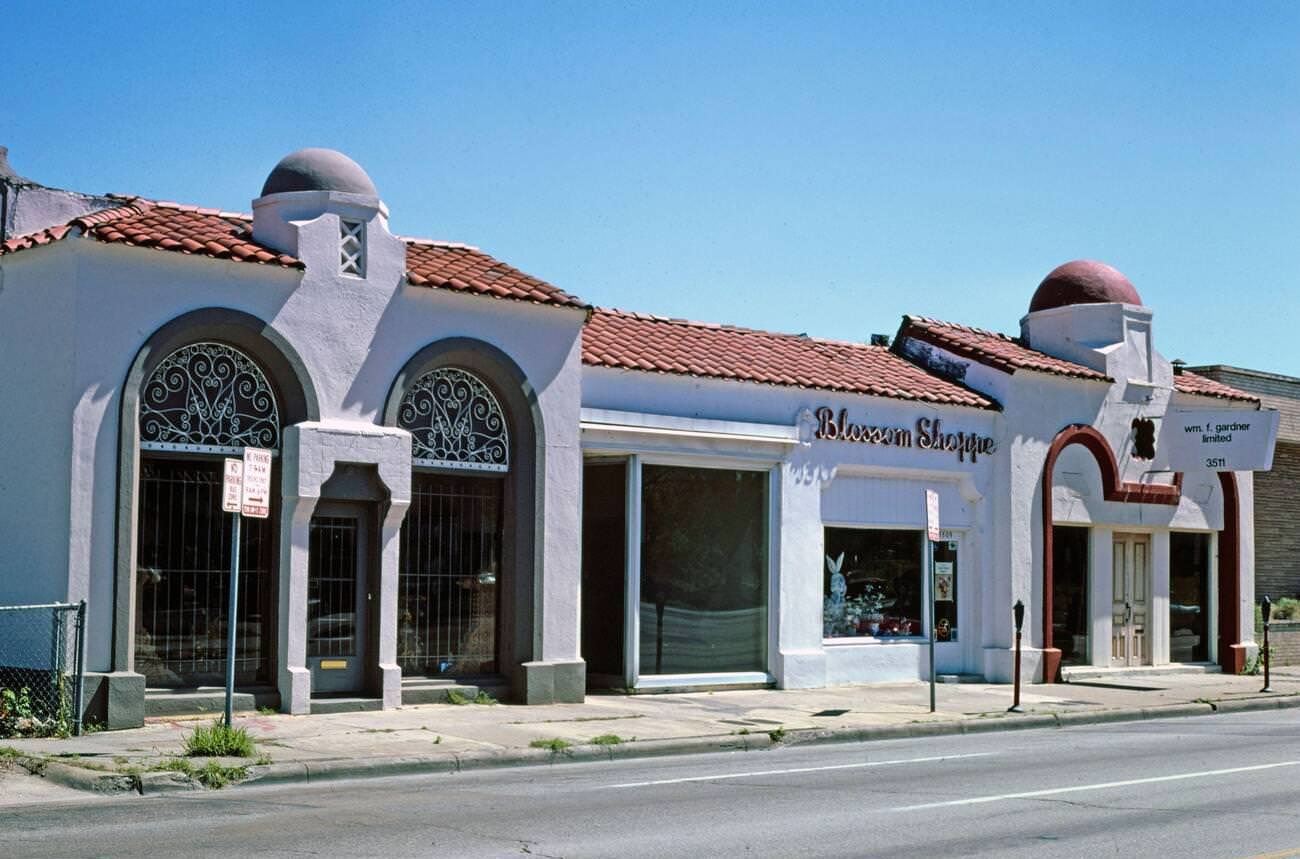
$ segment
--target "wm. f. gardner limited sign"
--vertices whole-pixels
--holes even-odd
[[[994,438],[964,431],[950,432],[944,429],[940,418],[923,417],[918,419],[913,428],[899,427],[885,427],[854,423],[849,420],[847,409],[841,409],[837,416],[831,408],[823,406],[813,412],[818,424],[814,437],[820,440],[834,440],[896,447],[953,452],[960,461],[977,461],[979,455],[993,454],[997,448]]]

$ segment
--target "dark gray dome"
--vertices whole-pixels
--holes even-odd
[[[333,191],[378,197],[378,193],[368,174],[354,161],[339,151],[323,148],[304,148],[285,156],[270,173],[261,191],[262,196],[276,193],[306,191]]]

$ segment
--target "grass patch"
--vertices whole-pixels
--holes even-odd
[[[21,756],[21,753],[15,748],[7,746],[0,746],[0,758],[15,758]]]
[[[459,706],[464,706],[473,702],[459,690],[451,689],[446,691],[446,703]]]
[[[618,734],[605,734],[592,738],[590,742],[595,745],[618,745],[624,742]]]
[[[263,766],[273,764],[272,758],[268,753],[262,752],[257,758],[254,765]]]
[[[209,760],[205,766],[197,772],[197,778],[203,785],[211,789],[219,789],[242,780],[247,777],[248,770],[247,766],[225,766],[214,760]]]
[[[529,747],[548,750],[554,753],[559,753],[568,750],[573,745],[569,741],[559,738],[542,739],[541,738],[532,740]]]
[[[750,728],[741,728],[732,732],[737,735],[747,735],[751,733]]]
[[[480,705],[495,705],[499,702],[494,697],[485,691],[479,690],[474,700],[474,703]]]
[[[197,771],[193,764],[188,760],[184,758],[167,758],[149,767],[149,771],[154,772],[177,772],[191,777],[195,776]]]
[[[259,706],[257,709],[257,714],[266,716],[275,715],[279,712],[276,708],[268,706]]]
[[[253,757],[256,753],[255,744],[245,729],[228,726],[221,722],[214,722],[210,727],[198,726],[184,741],[184,751],[188,757]]]
[[[768,735],[772,743],[779,743],[783,741],[786,735],[786,731],[783,727],[779,727],[768,732]]]

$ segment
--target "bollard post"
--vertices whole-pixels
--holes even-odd
[[[1022,630],[1025,611],[1024,603],[1018,599],[1013,608],[1015,627],[1014,683],[1013,698],[1013,704],[1007,711],[1013,713],[1020,713],[1024,712],[1020,704],[1021,671],[1021,648]]]
[[[1261,612],[1263,620],[1263,635],[1262,658],[1265,681],[1261,692],[1272,692],[1270,678],[1270,660],[1269,634],[1271,615],[1271,598],[1265,594],[1261,601]]]

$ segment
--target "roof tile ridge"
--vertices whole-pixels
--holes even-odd
[[[426,247],[467,250],[487,254],[479,247],[465,243],[416,237],[404,236],[396,236],[399,240],[408,245]]]
[[[87,231],[123,218],[138,215],[150,210],[153,206],[152,202],[138,198],[134,198],[118,206],[87,213],[76,217],[66,223],[66,227]]]
[[[595,307],[594,313],[667,324],[698,329],[754,335],[776,339],[836,346],[841,346],[866,350],[887,352],[886,347],[874,347],[869,344],[808,335],[774,331],[722,323],[663,316],[639,311],[624,310],[617,308]]]
[[[916,315],[905,315],[905,321],[919,323],[924,326],[946,328],[986,336],[991,336],[1003,341],[1030,348],[1023,343],[1020,338],[1004,333],[969,325]]]
[[[212,216],[249,222],[254,218],[250,213],[225,210],[214,207],[207,207],[195,204],[189,204],[166,200],[157,200],[137,195],[107,194],[106,196],[112,199],[121,200],[147,208],[154,208]]]

